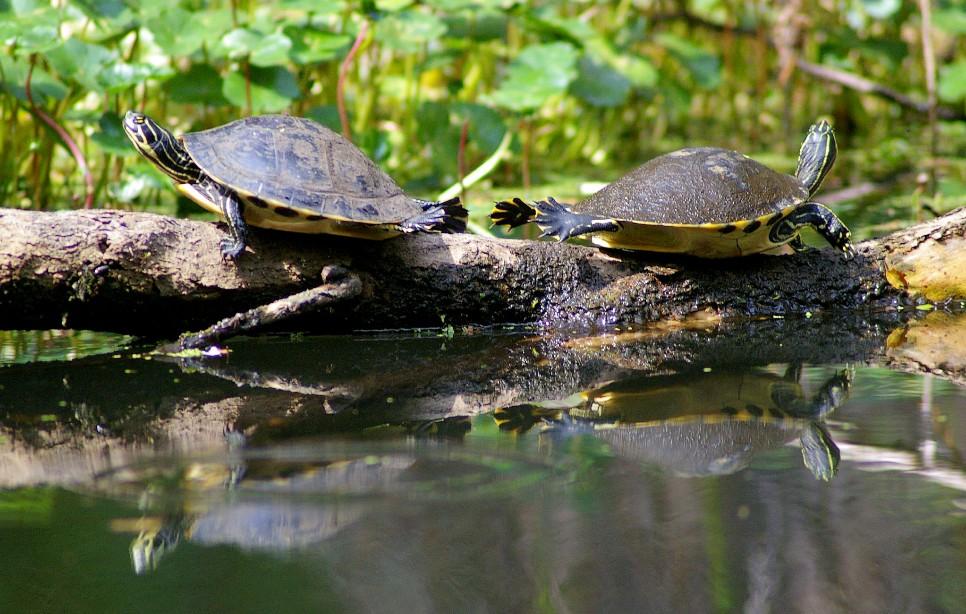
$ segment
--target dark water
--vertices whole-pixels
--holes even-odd
[[[520,333],[239,340],[227,360],[175,359],[128,351],[0,368],[0,612],[289,611],[465,612],[744,611],[966,612],[966,375],[962,318],[932,313],[928,319],[903,325],[892,321],[758,322],[700,331],[622,331],[622,335],[535,337]]]

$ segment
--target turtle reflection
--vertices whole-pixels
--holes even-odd
[[[328,461],[253,459],[240,464],[233,462],[196,462],[155,476],[135,478],[146,483],[141,503],[145,509],[169,508],[157,516],[146,516],[133,523],[139,533],[130,546],[133,569],[139,575],[155,570],[162,558],[171,553],[182,540],[204,545],[233,545],[252,550],[281,551],[307,547],[329,538],[361,517],[366,509],[357,496],[388,490],[415,462],[415,458],[400,453]]]
[[[588,433],[605,442],[616,456],[669,467],[680,475],[693,476],[721,475],[733,473],[747,466],[757,452],[782,446],[797,436],[801,445],[804,464],[817,479],[828,481],[836,474],[840,454],[823,420],[847,399],[854,373],[850,367],[831,375],[813,395],[806,395],[800,382],[801,366],[790,366],[783,376],[763,370],[717,371],[622,379],[581,393],[563,401],[517,405],[496,410],[493,415],[501,430],[522,433],[539,424],[549,426],[549,432],[557,434]]]

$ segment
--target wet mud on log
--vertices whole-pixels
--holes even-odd
[[[966,210],[958,210],[937,219],[857,246],[858,256],[849,262],[830,249],[780,257],[758,256],[719,261],[648,254],[613,255],[579,245],[485,238],[468,235],[419,235],[377,243],[264,231],[253,232],[251,247],[236,264],[222,262],[217,246],[224,235],[223,225],[120,211],[30,212],[0,208],[0,324],[5,328],[81,328],[163,336],[203,328],[221,319],[321,285],[326,266],[341,266],[360,279],[359,295],[286,323],[287,329],[326,332],[422,326],[521,323],[537,323],[549,328],[676,319],[801,314],[833,310],[872,310],[913,302],[919,278],[908,270],[935,272],[939,262],[946,289],[961,293],[966,262]],[[932,249],[928,259],[912,258],[923,245]],[[886,279],[889,266],[900,272]]]

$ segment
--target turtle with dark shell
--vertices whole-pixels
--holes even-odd
[[[138,151],[174,180],[178,191],[207,210],[223,215],[228,224],[230,237],[221,242],[221,252],[226,259],[236,259],[246,247],[248,225],[302,233],[322,233],[377,240],[415,232],[464,232],[468,213],[457,198],[440,203],[409,198],[395,182],[352,143],[334,132],[308,119],[282,115],[248,117],[213,129],[176,136],[142,113],[129,111],[122,122],[125,132]]]
[[[497,203],[490,217],[495,224],[514,227],[534,221],[546,235],[562,240],[587,234],[595,245],[608,248],[689,254],[709,258],[726,258],[769,251],[787,244],[797,250],[805,249],[798,230],[809,225],[849,259],[854,255],[850,232],[832,210],[811,200],[834,163],[837,151],[834,133],[825,120],[812,126],[801,148],[796,176],[779,173],[739,153],[725,149],[706,147],[682,149],[654,158],[576,205],[563,205],[552,198],[530,204],[518,198]]]

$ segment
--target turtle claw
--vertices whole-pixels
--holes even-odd
[[[223,260],[227,262],[237,260],[245,248],[245,244],[237,239],[227,238],[221,241],[219,245]]]

